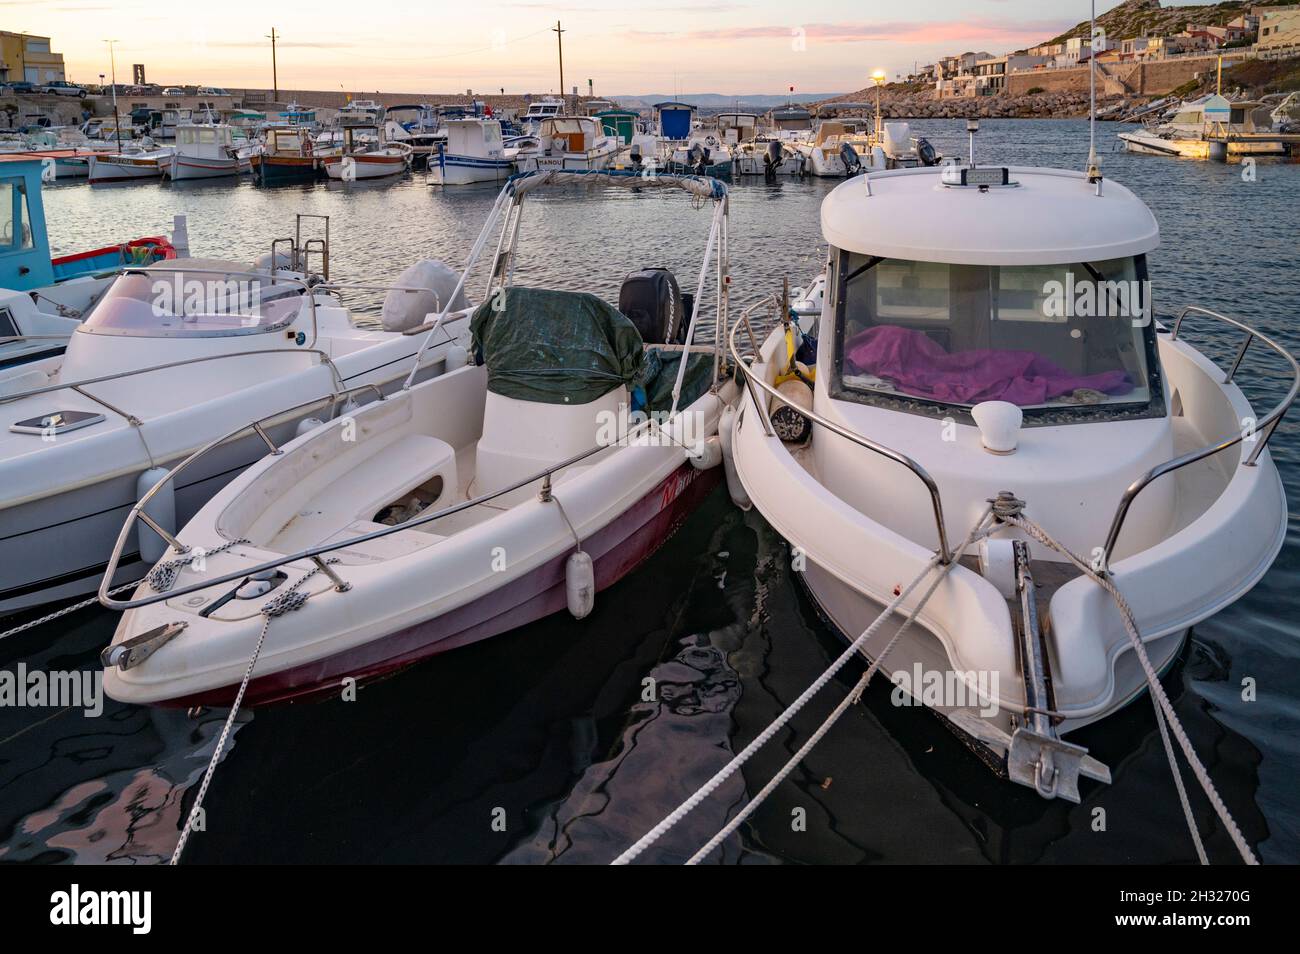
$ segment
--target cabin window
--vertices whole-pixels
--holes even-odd
[[[29,249],[33,247],[28,211],[26,185],[22,178],[0,178],[0,247],[7,251]]]
[[[1101,413],[1147,416],[1163,414],[1144,258],[1140,256],[1097,262],[1043,266],[980,266],[885,259],[840,252],[835,273],[836,298],[831,393],[836,398],[943,416],[989,400],[1009,401],[1025,410],[1027,421],[1035,417],[1054,423]]]

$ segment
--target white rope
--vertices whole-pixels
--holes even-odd
[[[1052,538],[1044,529],[1024,516],[1008,516],[1000,518],[1006,523],[1019,527],[1036,540],[1066,556],[1080,570],[1109,593],[1117,605],[1134,651],[1144,671],[1157,711],[1165,717],[1196,778],[1246,863],[1254,866],[1258,861],[1216,789],[1207,771],[1199,759],[1168,698],[1146,651],[1134,620],[1132,610],[1113,582],[1102,576],[1076,554]],[[1184,812],[1190,829],[1195,833],[1196,825],[1183,789],[1172,747],[1166,738],[1166,749],[1183,804]],[[1208,863],[1198,836],[1194,836],[1203,863]],[[1162,736],[1166,726],[1160,724]]]
[[[719,787],[723,782],[737,771],[817,694],[849,660],[855,658],[870,638],[941,560],[937,553],[929,559],[920,573],[902,589],[873,622],[808,688],[744,749],[693,794],[613,861],[614,865],[627,865],[649,848]],[[987,511],[980,519],[962,549],[974,538],[987,519]],[[935,581],[936,585],[954,564],[949,563]]]
[[[280,594],[263,604],[260,611],[264,618],[260,634],[237,693],[218,739],[195,800],[169,862],[173,866],[178,864],[224,749],[263,646],[273,618],[301,608],[309,598],[309,594],[300,593],[297,589],[322,569],[318,566],[302,576],[297,582]],[[338,557],[325,561],[330,564],[340,562]]]
[[[952,562],[942,566],[917,604],[884,648],[871,663],[858,682],[809,739],[781,769],[709,842],[687,861],[687,865],[698,865],[734,832],[797,767],[845,712],[858,701],[872,678],[901,636],[910,626],[940,583],[956,563],[961,554],[978,535],[979,525],[954,556]]]

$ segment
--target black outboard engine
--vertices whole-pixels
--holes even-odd
[[[843,143],[840,150],[840,157],[846,171],[846,174],[850,176],[857,174],[861,169],[862,164],[859,155],[852,145],[848,143]]]
[[[633,171],[641,171],[643,163],[640,144],[635,144],[630,147],[629,157]]]
[[[689,148],[688,155],[688,165],[698,174],[704,174],[709,162],[710,151],[696,143]]]
[[[619,309],[636,327],[646,344],[663,344],[677,342],[685,330],[683,297],[673,274],[667,268],[653,267],[631,273],[625,279],[620,289],[618,304]]]
[[[768,143],[763,161],[765,182],[771,183],[775,181],[778,168],[783,160],[783,150],[780,142],[775,140]]]
[[[929,167],[935,166],[938,162],[938,155],[933,145],[926,138],[917,138],[915,146],[918,158],[922,166]]]

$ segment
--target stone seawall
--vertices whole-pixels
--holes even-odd
[[[1161,96],[1209,71],[1217,69],[1217,56],[1197,56],[1138,63],[1098,64],[1098,95],[1117,96]],[[1011,96],[1026,95],[1031,89],[1038,88],[1047,93],[1087,93],[1089,86],[1089,71],[1086,67],[1018,72],[1007,77],[1007,94]],[[1225,67],[1236,61],[1225,57]]]

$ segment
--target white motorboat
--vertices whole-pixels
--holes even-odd
[[[233,127],[225,124],[183,124],[176,128],[175,152],[160,163],[165,176],[174,181],[194,179],[224,177],[246,173],[251,170],[250,157],[253,147],[246,142],[236,143]]]
[[[682,302],[671,276],[658,269],[628,278],[617,309],[588,293],[512,286],[523,199],[537,189],[576,185],[588,196],[598,186],[684,191],[693,201],[709,200],[714,208],[697,293],[718,289],[716,320],[726,323],[726,189],[719,182],[691,177],[644,180],[632,173],[546,173],[519,176],[504,187],[480,235],[462,281],[500,229],[488,272],[492,283],[472,323],[475,350],[484,359],[394,394],[289,441],[228,485],[179,532],[175,545],[188,565],[172,577],[167,564],[128,601],[101,597],[107,607],[127,609],[104,659],[106,692],[123,702],[177,705],[231,703],[249,670],[244,705],[334,693],[349,679],[366,680],[565,609],[583,618],[604,589],[649,557],[720,480],[719,417],[737,394],[736,384],[718,370],[719,344],[693,346],[700,307],[681,336]],[[648,405],[629,415],[629,386],[644,386]],[[123,526],[119,552],[130,547],[135,519]],[[589,287],[590,275],[577,274],[574,282]],[[258,639],[268,618],[269,639]]]
[[[746,496],[795,549],[800,578],[826,617],[894,679],[896,702],[929,706],[1010,777],[1044,794],[1079,800],[1079,776],[1109,781],[1108,769],[1068,739],[1069,732],[1109,716],[1141,693],[1177,655],[1189,628],[1233,603],[1262,578],[1286,535],[1288,504],[1266,442],[1298,393],[1294,379],[1279,406],[1256,413],[1237,384],[1248,344],[1277,353],[1300,380],[1300,366],[1277,343],[1236,321],[1193,306],[1159,327],[1151,318],[1146,256],[1159,244],[1159,228],[1147,207],[1121,184],[1058,169],[953,166],[872,173],[840,184],[821,205],[821,233],[830,247],[820,317],[778,327],[759,348],[730,438],[741,501]],[[1194,325],[1214,322],[1241,341],[1231,367],[1217,367],[1190,343]],[[915,624],[892,645],[897,618],[868,633],[884,606],[900,596],[902,614],[923,605]],[[920,589],[905,591],[927,568],[945,572],[927,603]],[[1121,612],[1099,580],[1116,587],[1131,608],[1137,632],[1130,636]],[[969,554],[960,560],[956,543],[977,527]],[[1082,555],[1082,569],[1054,546]]]
[[[784,175],[804,175],[806,159],[803,153],[789,140],[768,134],[761,134],[738,144],[733,151],[733,174],[744,176],[755,175],[770,177]]]
[[[518,172],[546,171],[596,171],[608,168],[623,148],[617,136],[608,135],[599,119],[585,116],[559,116],[542,121],[536,136],[536,145],[519,149],[515,159],[515,166]]]
[[[18,200],[11,205],[23,241],[0,246],[0,369],[62,353],[72,332],[98,301],[123,266],[142,266],[177,257],[177,249],[163,236],[139,238],[106,247],[53,256],[46,227],[42,188],[51,168],[49,156],[15,157],[3,160],[4,176]]]
[[[463,118],[443,120],[443,127],[446,132],[446,145],[429,160],[430,183],[440,185],[459,185],[504,181],[513,174],[517,149],[506,147],[503,142],[500,122],[492,119]]]
[[[556,98],[543,98],[535,101],[530,101],[524,113],[519,119],[520,127],[525,134],[537,134],[543,121],[563,115],[566,111],[564,101]]]
[[[804,156],[806,173],[819,177],[842,177],[858,173],[865,162],[871,168],[874,143],[870,133],[858,129],[854,123],[837,120],[824,120],[818,126],[812,142],[795,141],[794,148]]]
[[[1226,160],[1252,156],[1286,156],[1292,145],[1300,144],[1300,138],[1275,131],[1269,108],[1263,102],[1247,101],[1232,102],[1217,93],[1181,104],[1169,120],[1117,135],[1129,152],[1185,158]]]
[[[328,177],[335,180],[350,181],[381,178],[401,174],[409,170],[413,152],[412,147],[405,142],[389,141],[383,125],[356,124],[344,127],[341,148],[321,160]]]
[[[93,153],[86,156],[88,180],[91,184],[143,180],[161,177],[164,163],[168,162],[175,151],[175,146],[158,146],[146,139],[133,148],[131,143],[122,151],[111,153]]]
[[[378,387],[393,387],[411,373],[421,339],[402,331],[359,328],[330,291],[337,287],[319,283],[302,271],[308,251],[328,262],[328,245],[303,242],[300,237],[276,241],[273,261],[289,261],[292,271],[241,268],[234,264],[190,259],[125,271],[71,335],[64,355],[0,370],[0,614],[93,591],[123,518],[152,482],[151,471],[169,466],[234,427],[258,417],[273,440],[286,440],[305,417],[330,417],[347,399],[364,400]],[[170,493],[158,520],[174,530],[264,449],[260,437],[224,443]],[[117,582],[134,579],[157,557],[150,549],[162,541],[146,532],[128,545]],[[421,373],[439,373],[448,349],[467,324],[459,311],[425,355]],[[398,295],[414,309],[409,324],[448,302],[446,288],[424,293],[411,281]]]

